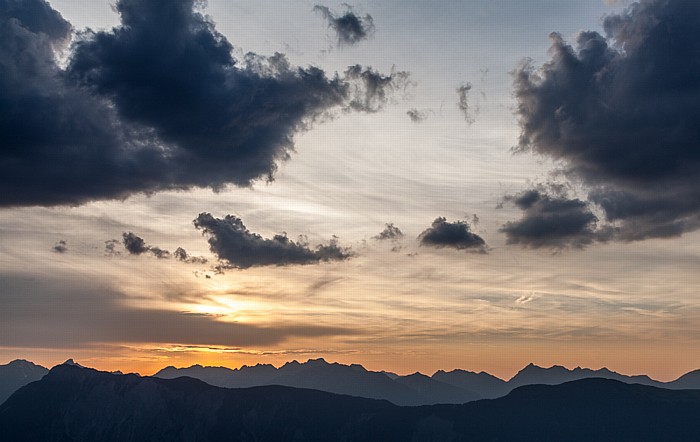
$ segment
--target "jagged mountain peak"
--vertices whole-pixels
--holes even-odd
[[[85,367],[76,362],[75,362],[73,358],[70,358],[61,364],[60,365],[76,366],[77,367],[85,368]]]

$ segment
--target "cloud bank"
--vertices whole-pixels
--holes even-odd
[[[242,61],[232,58],[232,45],[198,9],[202,4],[194,0],[118,0],[114,6],[121,18],[121,25],[107,31],[77,33],[69,51],[65,69],[56,63],[56,51],[64,49],[73,36],[71,25],[44,0],[0,0],[0,134],[0,206],[81,204],[92,200],[125,198],[132,194],[206,186],[217,190],[229,185],[247,186],[261,178],[272,179],[279,162],[287,159],[294,148],[294,134],[307,129],[320,117],[334,111],[378,112],[388,100],[390,94],[409,74],[396,71],[387,76],[357,64],[343,74],[330,76],[316,67],[301,68],[290,65],[282,53],[267,57],[249,53]]]
[[[128,299],[124,294],[88,280],[82,280],[76,284],[71,284],[60,278],[40,281],[2,274],[3,280],[10,290],[0,301],[0,346],[40,348],[76,348],[94,345],[102,346],[106,344],[154,344],[209,345],[236,347],[250,347],[276,345],[295,337],[313,337],[317,338],[359,334],[357,330],[347,328],[273,321],[264,325],[226,321],[215,315],[201,314],[163,308],[140,308],[124,302]],[[56,308],[58,299],[62,308]]]
[[[286,234],[276,235],[271,239],[267,239],[258,234],[249,231],[245,226],[240,218],[232,215],[227,215],[223,218],[216,218],[208,213],[202,213],[193,221],[196,228],[202,230],[202,234],[208,236],[208,241],[212,253],[216,255],[222,263],[222,268],[237,268],[242,269],[258,266],[305,264],[317,263],[323,261],[340,261],[348,259],[352,256],[351,252],[347,249],[340,247],[334,238],[328,245],[319,245],[312,250],[302,239],[296,242],[289,239]]]
[[[602,209],[608,230],[616,240],[629,241],[677,236],[700,228],[700,74],[700,3],[686,0],[644,0],[629,6],[623,13],[604,17],[605,36],[595,32],[580,32],[573,48],[558,34],[552,33],[551,60],[538,69],[527,61],[514,72],[515,96],[518,102],[517,112],[521,128],[518,151],[540,154],[561,161],[567,174],[589,188],[588,201]],[[578,201],[573,213],[570,205],[562,205],[565,216],[579,215],[578,228],[587,236],[590,232],[592,219]],[[528,211],[537,210],[540,215],[551,200],[541,199],[538,206],[526,208],[525,218],[533,222],[546,220]],[[519,223],[504,226],[511,240],[516,241]]]

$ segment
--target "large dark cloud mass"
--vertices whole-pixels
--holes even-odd
[[[482,237],[472,232],[469,223],[465,221],[448,222],[445,217],[438,217],[433,222],[431,227],[422,232],[418,237],[421,245],[436,247],[440,248],[445,247],[460,249],[466,249],[482,253],[486,253],[487,249],[486,243]]]
[[[605,37],[596,32],[583,32],[578,35],[575,48],[567,44],[559,34],[552,34],[551,60],[538,69],[527,63],[515,71],[515,91],[521,128],[519,150],[538,153],[561,161],[571,177],[579,178],[591,190],[587,198],[602,209],[607,225],[615,239],[627,241],[656,237],[676,236],[700,228],[700,75],[700,2],[692,0],[644,0],[628,7],[624,13],[604,18]],[[592,227],[581,220],[584,230]],[[571,215],[570,206],[564,210]],[[517,223],[506,227],[515,229]]]
[[[570,247],[581,248],[600,238],[596,230],[597,218],[589,209],[587,203],[578,199],[569,199],[562,195],[551,195],[540,189],[534,189],[523,192],[516,196],[506,197],[506,200],[512,202],[524,212],[520,220],[506,223],[501,229],[507,236],[507,244],[518,244],[526,247],[535,248],[546,247],[558,249]]]
[[[345,260],[352,256],[349,250],[339,247],[334,239],[327,245],[319,245],[312,250],[304,241],[292,241],[285,235],[276,235],[271,239],[267,239],[258,234],[249,231],[245,226],[240,218],[229,214],[223,218],[216,218],[208,213],[201,213],[194,221],[195,227],[207,235],[211,251],[218,256],[224,268],[238,268],[242,269],[257,266],[304,264],[317,263],[321,261],[334,261]]]
[[[115,7],[121,18],[121,26],[108,31],[80,33],[71,45],[65,70],[56,63],[55,52],[66,47],[71,38],[72,28],[45,0],[0,0],[0,159],[0,206],[78,204],[97,199],[125,198],[134,193],[195,187],[221,188],[228,184],[245,186],[259,178],[272,178],[278,163],[287,158],[294,147],[294,134],[307,128],[315,119],[335,109],[376,112],[387,102],[389,92],[406,79],[404,71],[383,75],[371,69],[353,65],[344,75],[329,76],[316,67],[302,68],[291,66],[282,54],[264,57],[249,53],[243,60],[233,59],[231,44],[198,9],[200,3],[193,0],[118,0]]]
[[[346,5],[347,9],[344,14],[337,14],[333,12],[326,6],[316,5],[313,10],[322,15],[328,23],[328,26],[333,29],[336,33],[339,45],[353,45],[369,38],[375,31],[374,21],[371,15],[367,14],[363,17],[355,14],[352,8]]]

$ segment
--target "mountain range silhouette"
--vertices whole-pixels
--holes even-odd
[[[55,367],[39,381],[31,382],[18,390],[0,406],[0,438],[10,441],[199,441],[578,441],[700,441],[700,390],[672,390],[599,378],[580,379],[557,385],[530,385],[517,387],[505,396],[497,399],[473,401],[462,405],[398,406],[392,402],[276,385],[244,388],[222,388],[188,377],[170,379],[108,373],[69,364],[62,364]],[[412,376],[421,384],[425,378]]]
[[[321,358],[301,363],[297,361],[289,362],[277,368],[269,364],[261,364],[234,369],[196,365],[185,368],[166,367],[152,375],[159,378],[172,379],[185,376],[198,379],[214,386],[229,388],[241,388],[274,385],[311,389],[372,399],[387,400],[397,405],[408,406],[443,404],[460,404],[481,399],[492,399],[504,396],[517,387],[528,385],[556,385],[572,381],[591,378],[611,379],[630,384],[638,384],[668,389],[700,389],[700,370],[692,371],[671,382],[662,382],[654,380],[645,375],[627,376],[604,368],[597,370],[578,367],[572,370],[556,365],[546,369],[530,363],[509,380],[505,381],[486,372],[477,373],[458,369],[447,372],[440,370],[429,376],[419,373],[402,376],[393,373],[370,371],[358,364],[347,365],[327,362]],[[20,387],[43,377],[49,370],[24,360],[15,360],[6,365],[0,365],[0,404]],[[81,366],[70,358],[63,364]]]
[[[662,382],[654,380],[645,375],[637,376],[627,376],[604,368],[597,370],[578,367],[572,370],[556,365],[546,369],[530,363],[509,380],[505,381],[486,372],[477,373],[463,370],[438,371],[430,377],[419,373],[403,376],[399,376],[392,373],[368,371],[359,364],[347,365],[327,362],[323,359],[312,359],[304,363],[294,361],[277,368],[271,365],[242,366],[239,370],[222,367],[206,367],[195,365],[185,368],[166,367],[153,376],[169,379],[185,376],[196,378],[215,386],[234,388],[268,385],[281,385],[302,388],[310,388],[333,393],[388,400],[398,405],[428,405],[444,403],[457,404],[483,399],[491,399],[504,396],[517,387],[536,384],[555,385],[576,380],[591,378],[611,379],[626,383],[652,386],[669,389],[700,389],[700,370],[689,373],[672,382]]]

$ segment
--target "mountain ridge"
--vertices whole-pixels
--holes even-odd
[[[528,385],[555,385],[580,379],[597,378],[611,379],[631,384],[638,384],[670,389],[700,389],[700,370],[690,372],[673,381],[663,382],[652,379],[646,375],[624,375],[604,367],[596,370],[578,367],[570,369],[557,364],[547,368],[530,363],[507,381],[483,371],[478,373],[460,369],[455,369],[450,371],[438,370],[431,376],[420,374],[438,383],[433,384],[435,389],[443,389],[440,394],[431,395],[426,393],[426,388],[417,388],[416,382],[411,382],[410,377],[417,375],[395,375],[384,372],[369,371],[357,364],[347,365],[326,362],[322,357],[302,363],[295,360],[286,363],[278,368],[270,365],[266,367],[267,372],[265,380],[258,378],[257,382],[244,383],[239,377],[244,373],[240,370],[217,367],[219,378],[207,367],[197,366],[201,373],[191,371],[194,366],[157,372],[152,376],[168,378],[185,375],[204,380],[214,385],[226,387],[238,387],[260,385],[285,385],[306,388],[314,388],[326,391],[389,400],[400,405],[427,405],[439,403],[461,403],[481,399],[494,399],[505,395],[517,387]],[[327,385],[299,379],[299,375],[312,368],[318,371],[321,367],[360,367],[364,373],[375,373],[384,375],[395,383],[412,387],[413,399],[393,398],[374,390],[373,396],[363,396],[357,389],[347,390],[334,390]],[[454,392],[448,393],[444,389],[445,384],[454,387]],[[258,366],[248,366],[248,373],[253,374]]]
[[[675,391],[599,378],[578,380],[558,385],[531,385],[518,387],[503,398],[476,401],[461,405],[442,405],[403,407],[384,401],[281,386],[268,386],[234,389],[216,387],[192,378],[163,379],[149,376],[120,375],[63,364],[53,368],[46,376],[21,388],[0,406],[0,433],[8,440],[38,441],[51,440],[111,441],[132,440],[162,440],[205,441],[244,440],[273,441],[285,440],[428,441],[550,440],[585,441],[651,441],[662,440],[689,441],[700,440],[700,421],[696,418],[700,403],[700,391],[689,390]]]
[[[23,359],[16,359],[4,365],[0,365],[0,404],[2,404],[10,395],[23,386],[29,383],[40,379],[50,371],[46,368]]]
[[[185,376],[201,380],[211,385],[228,388],[244,388],[269,385],[279,385],[298,388],[305,388],[372,399],[387,400],[398,405],[460,404],[481,399],[493,399],[502,397],[520,386],[537,384],[546,385],[556,385],[575,380],[591,378],[603,378],[669,389],[700,389],[700,370],[691,371],[670,382],[657,381],[645,375],[630,376],[617,373],[604,367],[596,370],[578,367],[571,369],[558,365],[545,368],[531,363],[527,365],[507,381],[483,371],[478,373],[460,369],[448,371],[438,370],[430,376],[417,372],[410,375],[399,375],[389,372],[371,371],[359,364],[346,365],[336,362],[328,362],[322,357],[301,362],[294,360],[277,367],[270,364],[245,365],[233,369],[222,366],[205,366],[198,364],[180,368],[170,365],[156,372],[153,377],[169,379]],[[0,403],[22,386],[41,378],[49,370],[25,360],[15,360],[6,365],[0,365]],[[71,358],[63,364],[83,367]],[[13,368],[15,374],[10,375],[7,367]]]

